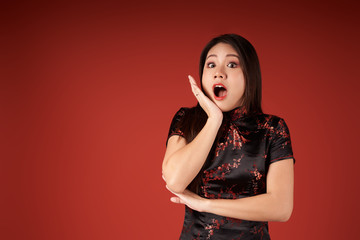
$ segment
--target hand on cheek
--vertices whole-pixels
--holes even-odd
[[[207,114],[209,118],[220,119],[221,121],[223,116],[222,112],[218,106],[204,94],[201,90],[197,85],[195,81],[192,76],[189,75],[188,78],[194,95],[198,101],[200,105],[206,113]]]

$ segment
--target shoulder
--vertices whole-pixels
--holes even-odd
[[[272,114],[263,113],[258,115],[257,116],[257,120],[258,124],[264,128],[273,129],[283,128],[287,128],[287,126],[285,120],[285,119],[280,116]]]
[[[282,123],[286,121],[281,117],[277,115],[269,114],[265,114],[267,115],[269,120],[272,124],[273,126],[277,126],[277,125]]]
[[[267,122],[276,125],[280,122],[286,121],[281,116],[272,114],[264,113],[260,114],[259,113],[259,118],[262,119]]]
[[[179,120],[183,118],[184,116],[189,114],[189,109],[191,108],[185,107],[181,107],[181,108],[177,110],[177,111],[174,115],[173,119],[175,120]]]
[[[172,125],[179,125],[177,124],[184,125],[182,124],[184,121],[187,122],[195,116],[193,108],[185,107],[180,107],[177,111],[173,116],[172,121]]]
[[[178,110],[175,114],[175,118],[181,118],[185,117],[185,118],[197,116],[199,115],[199,110],[196,106],[194,107],[182,107],[179,109]],[[201,110],[203,111],[202,108]]]
[[[266,129],[269,135],[270,139],[275,139],[290,140],[290,131],[287,124],[283,118],[277,115],[269,114],[263,114],[266,120],[264,123],[263,128]]]
[[[188,113],[190,108],[188,107],[181,107],[177,112],[178,114],[185,115],[187,111]]]

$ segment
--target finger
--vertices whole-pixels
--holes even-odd
[[[171,202],[179,204],[185,204],[185,202],[181,199],[178,197],[171,197],[170,200]]]
[[[180,198],[176,197],[171,197],[170,200],[171,202],[176,203],[180,203]]]
[[[188,75],[188,76],[190,83],[196,86],[197,86],[197,85],[194,79],[191,75]]]
[[[191,85],[192,91],[196,98],[197,97],[199,96],[201,91],[198,87],[195,81],[192,77],[193,76],[188,75],[189,81]]]
[[[195,83],[192,81],[194,80],[190,78],[190,75],[189,77],[189,82],[191,86],[192,91],[194,94],[194,96],[196,92]]]
[[[184,193],[182,194],[186,194],[184,195],[197,199],[202,199],[202,197],[201,197],[197,194],[189,190],[185,189]]]
[[[183,193],[184,194],[191,196],[197,196],[197,194],[187,189],[185,189]]]
[[[195,97],[198,98],[199,96],[199,92],[193,85],[192,87],[192,91]]]

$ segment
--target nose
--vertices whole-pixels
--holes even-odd
[[[222,79],[226,78],[226,75],[224,71],[221,70],[223,69],[218,69],[218,71],[216,71],[214,75],[214,79]]]

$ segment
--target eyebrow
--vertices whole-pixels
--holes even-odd
[[[236,58],[240,59],[238,55],[234,54],[227,54],[226,57],[238,57]],[[208,59],[210,57],[217,57],[217,55],[216,54],[212,54],[210,55],[205,59]]]

